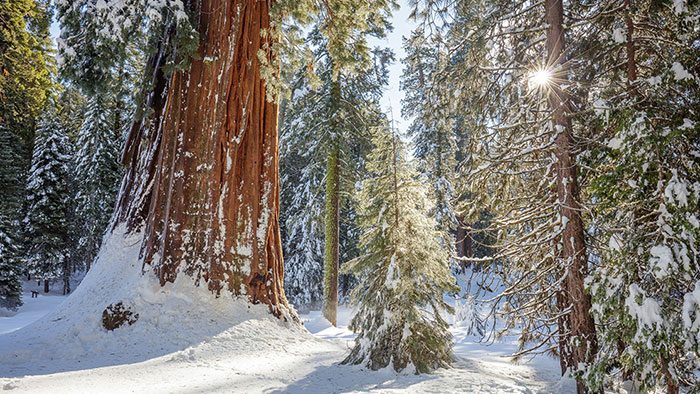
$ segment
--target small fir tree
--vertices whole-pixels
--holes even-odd
[[[27,197],[27,215],[24,221],[26,228],[26,238],[29,242],[27,257],[29,271],[38,279],[44,280],[44,292],[49,291],[48,280],[62,276],[65,285],[70,276],[70,268],[67,262],[67,248],[66,241],[68,237],[67,211],[68,195],[66,184],[69,160],[67,139],[56,119],[52,110],[41,120],[36,139],[26,191]]]
[[[95,257],[103,234],[107,226],[113,210],[121,172],[120,159],[121,132],[124,124],[123,117],[105,97],[97,95],[90,99],[85,119],[79,132],[77,144],[78,148],[75,159],[75,178],[79,181],[76,199],[76,209],[79,222],[77,231],[78,237],[78,254],[86,269],[90,268],[91,260]]]
[[[21,168],[21,159],[17,151],[19,147],[19,142],[8,128],[0,124],[0,149],[3,153],[0,157],[0,187],[3,192],[3,196],[0,200],[0,307],[14,310],[21,305],[21,283],[20,278],[22,270],[20,251],[21,234],[19,234],[19,213],[22,205],[21,198],[22,191]]]
[[[361,229],[360,248],[365,254],[349,262],[344,269],[360,275],[360,283],[353,291],[351,299],[359,308],[349,327],[359,333],[352,351],[343,363],[363,364],[374,370],[391,365],[397,371],[413,367],[416,373],[427,373],[437,368],[450,366],[451,338],[447,324],[441,315],[443,311],[453,313],[452,308],[443,301],[443,293],[459,291],[448,265],[448,251],[440,241],[440,233],[436,221],[425,213],[429,205],[426,187],[418,178],[417,173],[406,159],[404,146],[396,135],[380,129],[373,137],[374,148],[368,158],[367,168],[375,176],[363,182],[359,195],[360,207],[359,212]]]
[[[323,178],[323,167],[316,165],[308,165],[309,157],[302,154],[303,146],[299,146],[300,140],[295,128],[283,127],[281,139],[281,223],[285,261],[285,293],[292,304],[301,312],[320,308],[322,302],[323,260],[323,250],[324,246],[322,222],[323,210],[323,202],[321,190]]]

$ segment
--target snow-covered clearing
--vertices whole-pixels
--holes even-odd
[[[35,281],[25,281],[23,284],[24,291],[22,297],[24,304],[19,311],[13,312],[0,307],[0,335],[14,331],[31,323],[37,320],[58,307],[66,298],[59,289],[53,289],[47,294],[43,294],[43,286],[39,286]],[[31,298],[31,290],[39,291],[37,298]]]
[[[344,308],[340,313],[342,326],[334,328],[317,311],[302,317],[306,326],[315,336],[302,330],[280,324],[264,316],[265,310],[250,312],[251,318],[217,334],[200,338],[198,342],[174,352],[163,332],[163,349],[146,349],[154,342],[144,341],[143,357],[134,352],[101,354],[97,349],[93,355],[83,354],[73,359],[29,357],[18,364],[4,354],[0,366],[0,387],[15,393],[232,393],[349,393],[366,392],[389,393],[408,392],[443,393],[574,393],[573,384],[565,380],[560,381],[555,360],[545,358],[533,360],[521,365],[514,365],[502,356],[512,344],[485,346],[474,342],[474,338],[456,336],[457,344],[455,348],[458,357],[454,369],[437,371],[434,375],[415,375],[397,374],[390,370],[368,371],[362,367],[338,365],[352,344],[353,335],[345,326],[351,312]],[[80,339],[76,338],[74,343],[65,343],[66,347],[80,347]],[[0,336],[0,344],[5,348],[8,335]]]
[[[24,297],[25,305],[14,317],[0,317],[0,388],[17,393],[224,393],[351,393],[366,392],[389,393],[409,392],[436,393],[574,393],[573,381],[559,378],[558,361],[542,356],[516,365],[503,356],[515,348],[513,337],[489,346],[479,343],[477,338],[466,335],[463,327],[456,325],[452,329],[456,343],[454,368],[429,375],[397,374],[391,370],[369,371],[359,366],[340,365],[353,341],[353,334],[346,329],[352,313],[347,307],[339,310],[339,327],[333,327],[317,312],[301,316],[306,328],[271,317],[262,305],[250,305],[246,300],[215,299],[204,289],[195,287],[184,279],[161,289],[149,275],[143,276],[132,266],[137,259],[139,240],[134,238],[106,244],[112,264],[96,264],[79,288],[68,298],[57,296]],[[139,320],[132,326],[124,326],[110,332],[101,327],[101,311],[114,300],[121,300],[139,314]],[[111,279],[120,277],[118,284]]]

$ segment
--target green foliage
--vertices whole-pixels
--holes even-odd
[[[0,4],[0,123],[6,126],[20,138],[25,147],[31,147],[36,120],[43,110],[53,84],[51,77],[53,70],[53,64],[48,52],[50,43],[48,30],[51,14],[48,1],[22,0],[3,0]]]
[[[399,138],[385,129],[379,129],[373,137],[374,148],[369,156],[367,166],[373,177],[364,181],[358,195],[361,235],[360,248],[365,253],[347,264],[343,270],[359,275],[361,281],[352,293],[352,300],[359,308],[351,323],[351,329],[359,333],[354,348],[343,363],[362,364],[374,370],[391,365],[397,371],[412,367],[416,373],[427,373],[437,368],[450,366],[451,338],[447,324],[439,313],[446,311],[451,314],[453,309],[442,300],[445,293],[458,291],[448,265],[448,251],[440,242],[440,233],[434,220],[425,213],[429,203],[425,185],[418,180],[417,174],[405,157],[405,150]]]
[[[23,189],[21,159],[18,153],[19,143],[15,135],[4,125],[0,124],[0,152],[4,152],[0,156],[0,188],[3,192],[3,196],[0,200],[0,307],[7,308],[13,310],[21,305],[21,284],[20,279],[23,269],[23,265],[21,261],[21,235],[19,231],[19,216],[22,206],[22,201],[21,197]]]
[[[90,0],[79,0],[75,1],[59,0],[55,2],[59,21],[61,25],[61,33],[58,42],[58,61],[62,76],[77,83],[87,94],[104,93],[114,83],[115,71],[130,55],[131,46],[135,42],[145,43],[141,49],[147,57],[157,52],[167,57],[164,63],[164,72],[168,74],[176,69],[186,69],[199,44],[199,38],[194,21],[197,17],[190,14],[181,0],[138,0],[97,2]]]
[[[698,13],[697,3],[681,13],[675,8],[659,7],[655,2],[639,1],[632,7],[598,20],[600,30],[614,26],[618,39],[601,40],[601,45],[615,55],[603,59],[610,64],[628,60],[628,51],[615,51],[627,44],[618,37],[628,34],[627,15],[648,25],[648,29],[633,31],[635,78],[630,80],[629,68],[609,67],[597,75],[600,88],[593,90],[594,110],[585,115],[583,120],[597,125],[599,144],[584,158],[593,171],[589,192],[597,204],[593,213],[600,250],[590,283],[603,351],[597,356],[596,371],[589,376],[592,385],[609,384],[605,375],[620,371],[645,391],[668,385],[699,387],[695,371],[700,367],[699,328],[700,316],[700,223],[697,216],[700,211],[700,126],[700,116],[697,112],[700,87],[696,76],[700,73],[696,60],[700,54],[696,44],[697,23],[686,16]],[[626,80],[625,85],[608,82]]]
[[[361,73],[373,66],[373,52],[367,42],[367,36],[382,37],[391,26],[388,20],[392,10],[398,7],[396,0],[367,1],[363,0],[283,0],[275,2],[271,11],[272,23],[270,30],[262,33],[272,38],[272,44],[264,47],[259,55],[263,63],[263,76],[266,81],[271,99],[286,96],[287,90],[283,83],[290,74],[304,66],[311,82],[317,82],[314,71],[312,51],[302,39],[303,27],[314,24],[324,39],[328,54],[333,59],[332,76],[334,80],[344,74],[351,76]],[[273,63],[267,60],[274,59]]]

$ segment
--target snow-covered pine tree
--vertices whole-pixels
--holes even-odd
[[[667,393],[678,393],[679,387],[700,388],[696,372],[700,367],[700,221],[700,102],[699,67],[697,62],[700,52],[697,39],[699,5],[675,1],[673,5],[647,1],[620,0],[599,4],[600,8],[583,15],[580,19],[591,21],[588,30],[598,31],[601,57],[590,59],[595,79],[585,122],[596,126],[597,133],[593,135],[596,147],[587,158],[587,165],[594,169],[590,192],[597,203],[593,212],[597,237],[600,241],[595,270],[589,284],[593,295],[593,311],[598,323],[602,349],[596,360],[596,369],[589,379],[597,386],[611,383],[606,377],[621,371],[622,380],[631,380],[642,392],[665,386]],[[601,9],[609,11],[601,17]]]
[[[280,202],[280,218],[285,260],[285,292],[290,302],[300,311],[305,312],[312,309],[320,309],[323,297],[323,250],[324,246],[323,229],[323,187],[324,171],[322,166],[318,165],[318,150],[314,147],[320,142],[312,138],[306,139],[305,136],[314,134],[314,129],[308,129],[303,122],[309,119],[302,116],[304,112],[295,109],[307,106],[298,90],[305,91],[309,88],[304,77],[298,74],[291,89],[293,100],[284,112],[280,140],[280,181],[281,185]]]
[[[327,319],[334,324],[338,298],[339,278],[336,266],[352,258],[357,235],[352,220],[341,216],[342,212],[354,212],[349,206],[357,181],[363,177],[365,157],[369,149],[369,130],[381,121],[379,102],[387,77],[386,65],[392,55],[386,50],[373,50],[373,67],[350,74],[342,72],[335,73],[325,41],[318,30],[313,30],[308,39],[319,47],[315,53],[318,65],[315,71],[318,81],[310,80],[306,69],[298,71],[292,83],[292,99],[283,117],[281,149],[282,198],[284,225],[287,284],[290,299],[295,299],[297,308],[303,311],[323,303]]]
[[[116,107],[118,101],[97,93],[89,101],[84,121],[78,133],[74,173],[78,188],[75,196],[78,225],[77,231],[78,243],[76,250],[76,258],[82,262],[81,266],[88,270],[97,251],[113,210],[122,172],[120,161],[122,138],[125,123],[124,114]]]
[[[67,187],[69,191],[77,191],[81,180],[75,177],[75,162],[74,158],[78,136],[84,117],[86,111],[87,101],[86,97],[82,94],[78,88],[73,85],[63,86],[59,85],[60,93],[55,101],[59,108],[56,112],[55,120],[59,123],[61,128],[68,139],[69,149],[71,159],[68,164],[68,170],[70,175],[67,180]],[[79,234],[80,220],[77,210],[77,204],[78,202],[74,193],[70,193],[68,200],[67,213],[66,219],[69,230],[68,234],[67,245],[74,246],[78,244],[79,240]],[[77,257],[77,253],[80,249],[76,247],[70,247],[67,254],[69,259],[64,263],[69,265],[70,269],[65,271],[76,272],[81,266],[82,262]],[[70,281],[64,282],[64,293],[71,293]]]
[[[434,219],[426,213],[430,205],[427,188],[407,158],[403,144],[397,134],[381,127],[375,133],[372,140],[374,147],[368,158],[367,168],[373,176],[362,182],[362,188],[359,192],[359,220],[362,233],[360,242],[361,256],[347,263],[344,269],[359,276],[360,282],[352,293],[352,300],[358,307],[358,313],[353,317],[350,328],[358,333],[353,350],[343,363],[362,364],[374,370],[391,365],[397,371],[408,368],[418,373],[425,373],[451,364],[451,335],[441,313],[453,313],[452,308],[443,299],[444,293],[457,291],[448,263],[449,252],[440,241],[441,234]]]
[[[29,272],[36,278],[44,281],[44,291],[49,292],[49,281],[56,278],[62,278],[65,286],[70,277],[71,271],[67,256],[67,242],[69,230],[66,217],[69,196],[67,186],[69,156],[67,139],[60,125],[56,120],[54,111],[49,110],[41,120],[37,132],[32,158],[32,164],[29,174],[26,188],[27,214],[24,220],[25,228],[25,237],[29,243],[26,256]]]
[[[25,271],[21,258],[24,253],[20,222],[22,213],[26,174],[31,164],[31,151],[38,118],[46,106],[47,99],[54,84],[51,77],[55,67],[49,54],[51,45],[49,30],[51,15],[50,1],[14,0],[0,2],[0,78],[0,138],[3,144],[0,171],[0,185],[2,192],[0,199],[0,306],[13,308],[20,305],[19,271]]]
[[[446,55],[441,55],[437,47],[428,42],[422,28],[417,28],[410,37],[404,39],[403,46],[407,56],[402,60],[405,65],[401,79],[401,87],[406,96],[402,101],[402,116],[413,119],[408,129],[408,135],[412,138],[415,149],[414,155],[421,160],[419,169],[431,186],[434,205],[431,214],[437,222],[441,231],[445,233],[443,241],[446,245],[454,245],[452,234],[456,228],[457,222],[454,206],[455,194],[454,188],[456,164],[457,138],[453,116],[451,111],[450,100],[442,95],[450,92],[437,86],[433,80],[436,76],[436,71],[445,67]]]
[[[14,310],[22,305],[21,296],[22,291],[21,282],[21,276],[24,269],[21,259],[21,250],[22,236],[19,223],[22,204],[21,198],[23,189],[22,174],[22,163],[21,156],[18,152],[20,148],[20,141],[5,125],[0,124],[0,181],[0,189],[4,195],[0,200],[0,307]]]

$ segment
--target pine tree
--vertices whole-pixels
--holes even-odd
[[[300,122],[299,116],[305,113],[297,108],[307,107],[300,97],[285,113],[283,125],[281,129],[280,156],[281,196],[281,214],[280,218],[285,260],[285,292],[289,300],[299,311],[304,312],[313,309],[321,309],[323,293],[323,201],[322,184],[324,176],[323,166],[318,165],[318,140],[305,137],[314,130]],[[292,90],[293,97],[297,97],[297,91],[309,89],[303,76],[298,75]]]
[[[28,157],[31,153],[31,145],[37,120],[46,104],[53,83],[50,77],[55,68],[48,52],[51,44],[49,29],[51,17],[50,1],[44,0],[4,0],[0,5],[0,67],[0,124],[3,124],[20,139]],[[23,150],[22,157],[26,156]]]
[[[624,0],[600,4],[606,17],[590,18],[590,29],[599,32],[597,45],[606,56],[590,59],[596,84],[583,120],[596,126],[596,147],[587,158],[588,165],[595,169],[590,192],[598,203],[594,212],[601,251],[590,284],[603,350],[597,357],[595,373],[589,378],[598,387],[606,383],[607,376],[621,370],[623,379],[634,381],[640,390],[650,390],[663,385],[669,393],[678,393],[679,386],[698,387],[699,383],[693,371],[699,368],[700,351],[698,344],[700,305],[699,225],[700,199],[700,158],[697,153],[700,143],[699,87],[698,46],[693,44],[699,24],[688,15],[697,15],[699,5],[680,2],[671,7],[653,2]]]
[[[356,234],[352,220],[341,214],[354,212],[350,205],[356,182],[363,177],[364,160],[368,150],[369,129],[380,122],[379,98],[387,79],[386,63],[391,59],[390,51],[374,50],[374,67],[351,74],[338,73],[335,80],[334,63],[330,60],[326,42],[318,30],[310,32],[309,41],[319,45],[315,55],[320,66],[315,70],[318,81],[309,78],[307,70],[298,71],[292,83],[293,99],[285,113],[282,129],[282,204],[286,207],[284,214],[285,250],[289,296],[295,299],[297,308],[306,310],[322,302],[325,317],[334,324],[340,288],[338,266],[353,257]],[[317,294],[320,288],[324,294]],[[345,283],[349,278],[342,278]]]
[[[26,189],[27,197],[27,215],[24,221],[26,227],[25,236],[29,243],[26,256],[30,274],[44,281],[44,291],[49,292],[49,280],[61,277],[66,285],[71,272],[67,254],[68,223],[66,218],[68,201],[67,181],[69,160],[67,139],[55,118],[53,111],[49,111],[41,121],[37,134]]]
[[[79,134],[85,115],[87,104],[87,99],[74,85],[60,86],[61,90],[56,103],[60,109],[56,111],[56,119],[67,138],[69,143],[71,159],[68,164],[68,171],[70,175],[67,180],[67,187],[69,191],[78,191],[82,180],[75,176],[75,155],[78,148],[77,142]],[[68,251],[68,259],[66,264],[70,266],[70,271],[75,272],[82,268],[83,261],[78,257],[81,249],[77,247],[80,237],[80,218],[78,214],[78,201],[75,193],[70,193],[66,219],[69,227],[67,245],[71,246]],[[66,294],[71,292],[71,281],[65,281],[63,290]]]
[[[392,57],[391,52],[376,50],[374,74],[367,72],[349,76],[332,72],[332,62],[327,63],[325,100],[323,104],[327,115],[326,127],[320,127],[326,135],[325,157],[326,169],[324,235],[324,301],[323,314],[332,324],[336,326],[338,301],[340,256],[340,217],[343,200],[340,195],[355,183],[357,174],[347,173],[361,166],[364,153],[353,157],[354,148],[366,141],[369,129],[377,125],[379,110],[378,101],[381,95],[381,90],[386,83],[386,64]]]
[[[413,119],[407,133],[413,140],[415,148],[415,156],[421,160],[420,170],[425,176],[430,184],[435,202],[432,214],[445,234],[444,244],[452,244],[450,233],[454,231],[457,223],[454,208],[455,192],[454,188],[456,163],[457,141],[454,114],[450,106],[443,105],[450,101],[441,96],[450,90],[440,89],[433,81],[439,69],[444,67],[446,56],[440,54],[438,50],[428,43],[421,28],[411,33],[409,38],[404,40],[404,48],[407,54],[403,61],[405,65],[401,85],[406,95],[402,103],[402,113],[404,117]]]
[[[77,250],[79,258],[87,271],[90,267],[91,261],[95,256],[113,210],[122,170],[120,164],[122,134],[124,123],[123,114],[119,113],[114,101],[108,101],[107,97],[95,95],[90,100],[84,122],[79,131],[77,142],[78,149],[75,155],[75,179],[79,180],[76,202],[78,221],[78,241]]]
[[[19,224],[22,213],[26,173],[31,163],[32,146],[36,127],[36,120],[44,109],[53,85],[51,78],[54,66],[49,50],[51,43],[49,32],[51,13],[50,2],[46,0],[8,0],[0,2],[0,80],[0,132],[3,146],[0,173],[3,189],[0,204],[0,306],[14,308],[20,305],[19,271],[25,272],[21,259],[24,244]]]
[[[0,201],[0,307],[14,310],[22,305],[21,296],[22,291],[20,278],[23,270],[23,265],[21,261],[21,235],[19,231],[19,216],[22,206],[21,196],[22,192],[22,176],[21,159],[18,153],[19,142],[10,130],[0,123],[0,152],[4,152],[0,156],[0,188],[3,192],[3,197]]]
[[[440,242],[440,235],[435,220],[426,214],[429,203],[426,186],[419,181],[418,175],[406,158],[405,149],[397,135],[381,128],[373,137],[374,148],[369,156],[367,166],[373,176],[363,182],[359,197],[361,204],[359,212],[362,232],[360,247],[365,253],[347,264],[345,269],[360,275],[360,282],[352,293],[353,302],[358,305],[358,313],[353,317],[350,328],[358,334],[354,348],[343,363],[362,364],[374,370],[391,365],[397,372],[410,367],[417,373],[426,373],[438,368],[450,365],[451,339],[447,324],[439,313],[446,311],[452,314],[452,308],[443,301],[443,294],[457,291],[448,264],[448,251]]]

